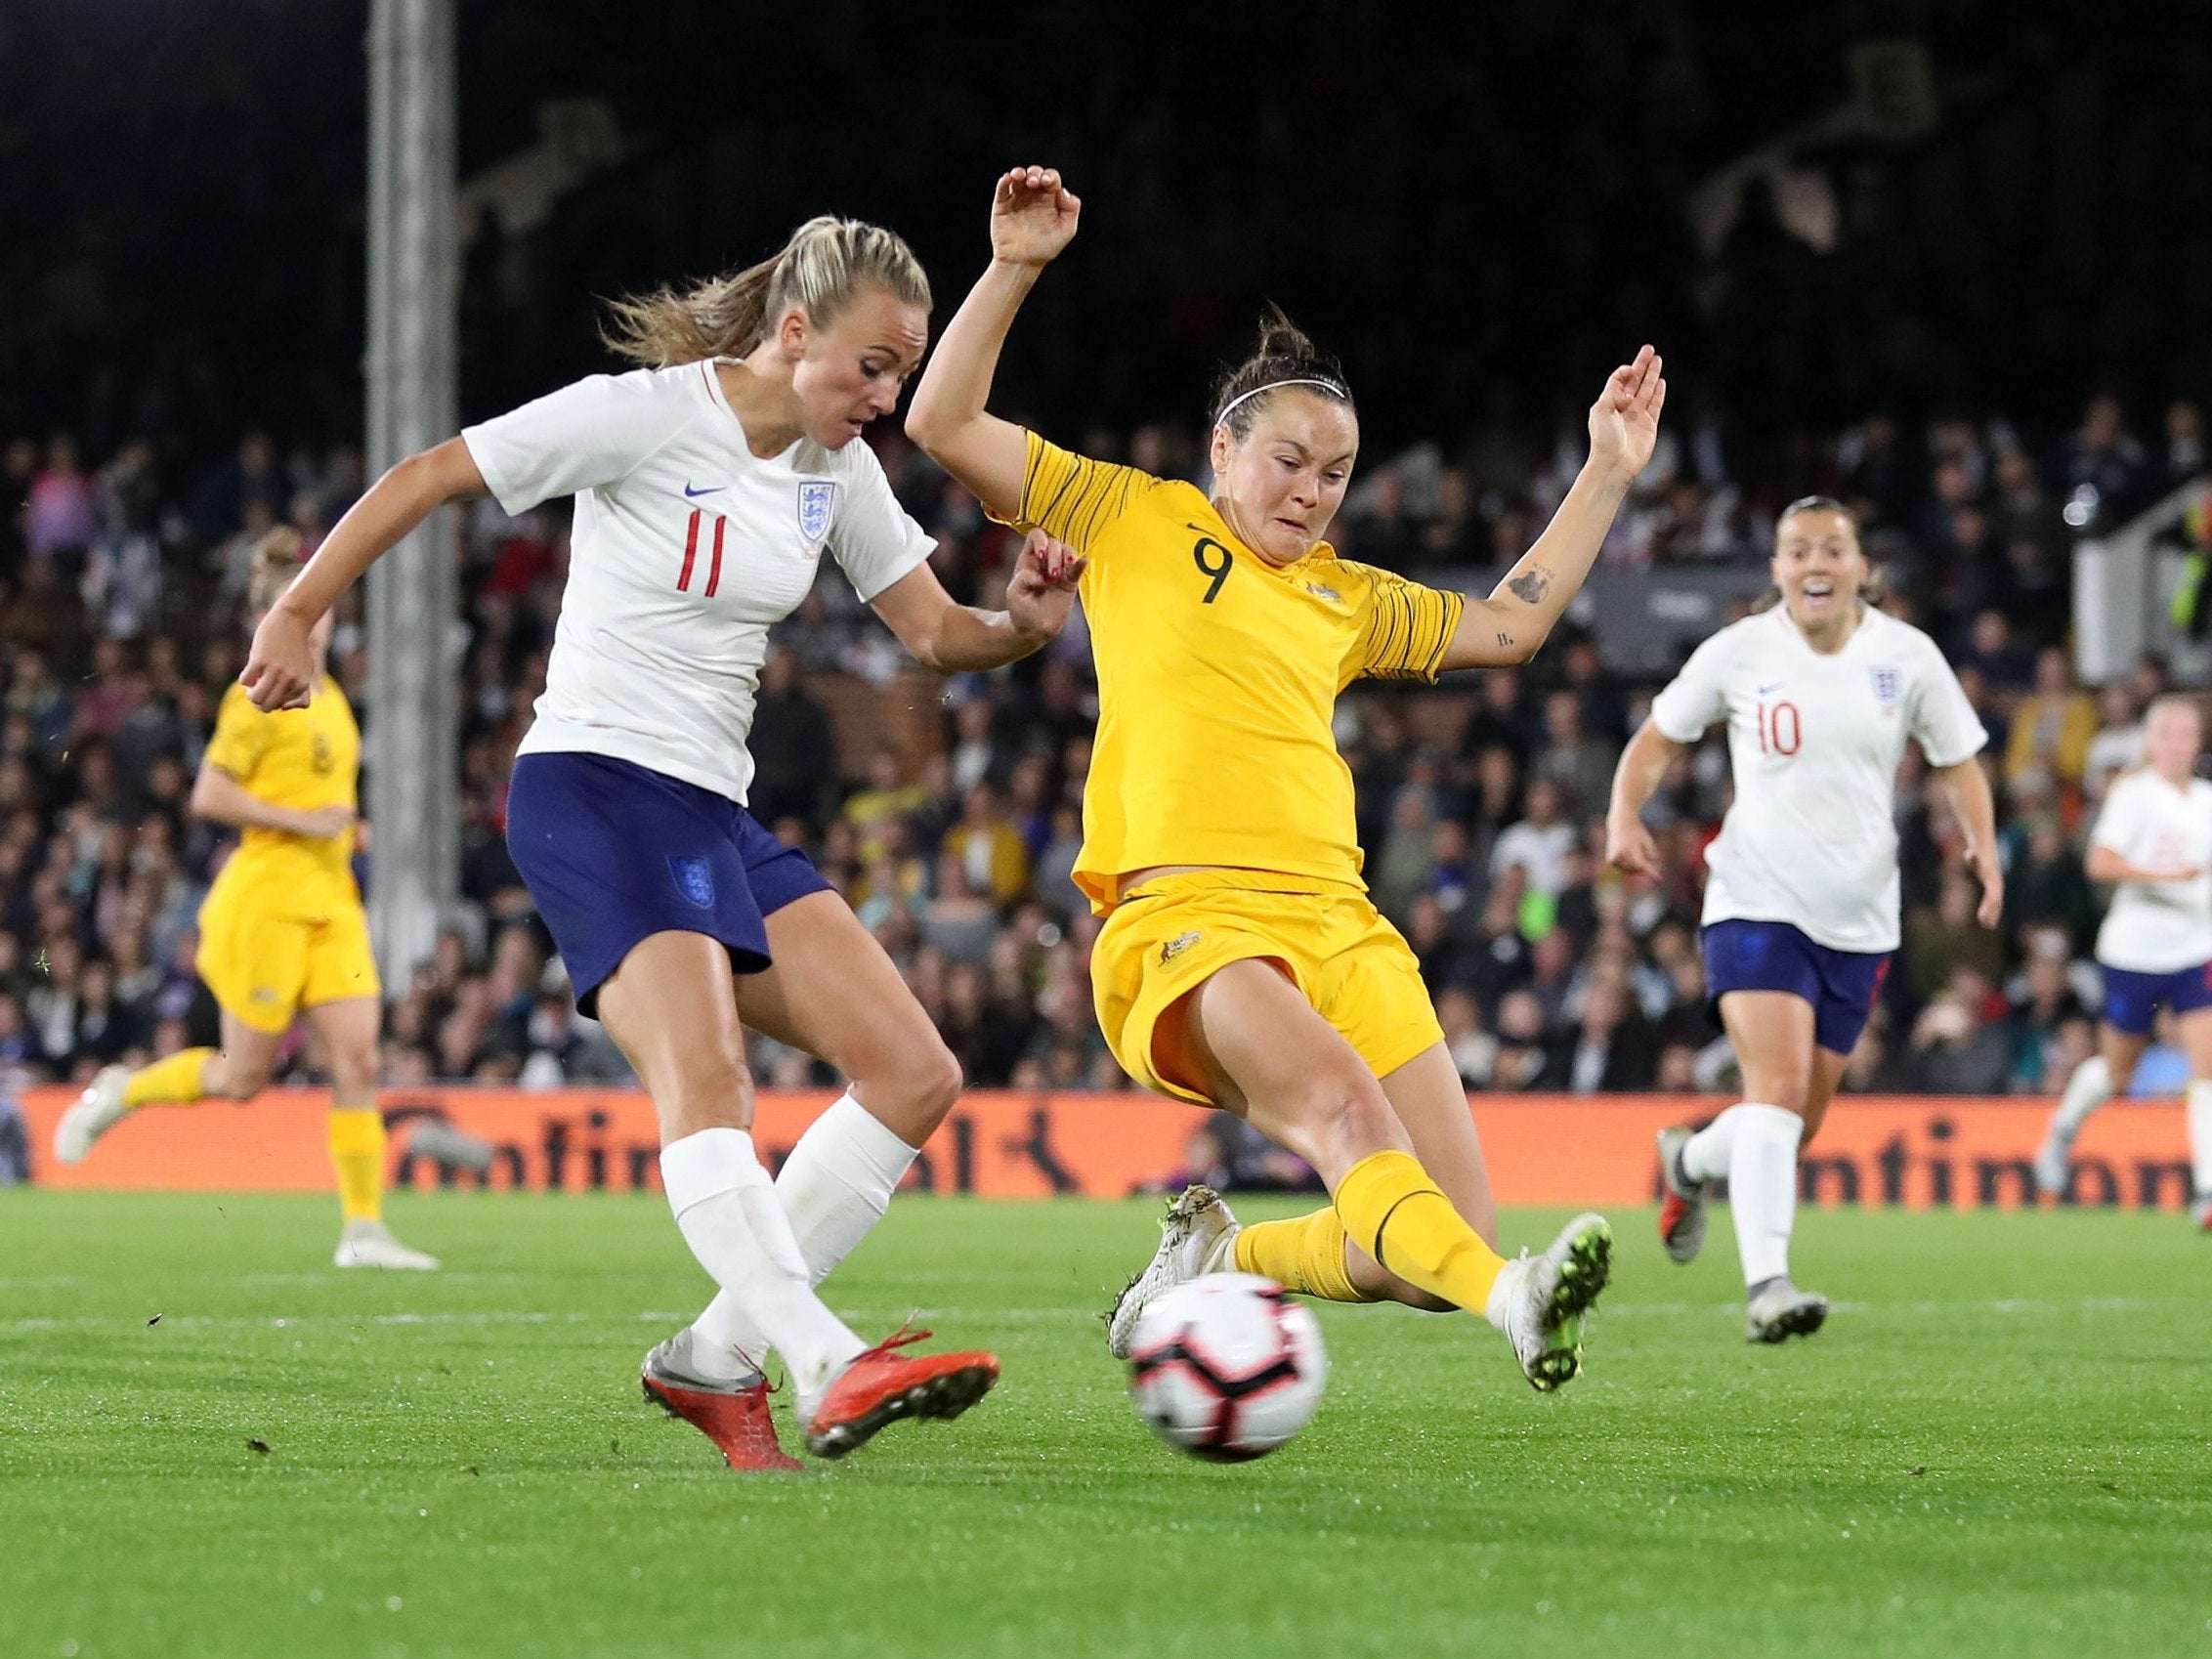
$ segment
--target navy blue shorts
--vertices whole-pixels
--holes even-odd
[[[1816,1044],[1825,1049],[1848,1056],[1868,1021],[1890,960],[1888,953],[1852,953],[1820,946],[1792,924],[1730,918],[1703,927],[1702,940],[1708,994],[1716,1002],[1724,993],[1740,991],[1776,991],[1798,996],[1814,1008]]]
[[[2178,1016],[2212,1005],[2212,963],[2162,973],[2127,970],[2100,964],[2104,988],[2103,1021],[2124,1033],[2144,1038],[2151,1033],[2155,1011],[2162,1004]]]
[[[742,806],[714,792],[623,760],[585,752],[527,753],[515,761],[508,799],[507,842],[512,856],[568,969],[580,1012],[595,1014],[598,991],[639,941],[662,931],[702,932],[726,946],[738,973],[759,972],[771,964],[764,917],[828,884],[803,853],[778,840]]]

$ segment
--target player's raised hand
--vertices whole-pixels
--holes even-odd
[[[1007,263],[1041,267],[1058,255],[1076,234],[1081,205],[1080,198],[1065,188],[1056,169],[1029,166],[1011,169],[1000,178],[995,189],[990,225],[994,258]]]
[[[1087,558],[1041,531],[1029,532],[1007,590],[1007,610],[1015,624],[1023,633],[1046,638],[1057,637],[1067,622],[1080,578],[1087,565]]]
[[[1640,873],[1656,877],[1660,872],[1660,862],[1654,838],[1640,818],[1621,818],[1609,817],[1606,824],[1606,862],[1612,867],[1630,873]]]
[[[1632,479],[1650,461],[1666,392],[1662,360],[1650,345],[1642,346],[1632,362],[1615,369],[1588,415],[1592,461],[1617,469]]]
[[[312,629],[280,605],[271,610],[255,629],[247,663],[238,679],[256,707],[264,711],[308,707],[314,681],[314,659],[310,637]]]

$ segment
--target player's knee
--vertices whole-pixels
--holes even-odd
[[[334,1050],[331,1055],[332,1080],[339,1093],[356,1098],[376,1085],[379,1075],[379,1057],[376,1045],[372,1042],[347,1044]]]
[[[251,1100],[269,1086],[274,1069],[269,1062],[241,1056],[232,1051],[221,1051],[217,1063],[206,1068],[203,1074],[203,1086],[207,1095],[240,1102]]]
[[[750,1122],[753,1079],[742,1052],[727,1045],[710,1042],[672,1054],[644,1081],[664,1123],[711,1124]]]
[[[919,1139],[935,1129],[957,1101],[965,1085],[962,1067],[950,1048],[939,1040],[911,1056],[901,1067],[896,1088],[905,1121],[900,1128],[921,1131]],[[910,1133],[906,1137],[918,1144],[916,1137]]]
[[[1342,1170],[1369,1154],[1397,1145],[1404,1135],[1387,1100],[1372,1078],[1361,1075],[1325,1073],[1308,1084],[1297,1119],[1312,1150],[1298,1149],[1312,1162]]]

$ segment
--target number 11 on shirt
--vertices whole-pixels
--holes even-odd
[[[1759,741],[1762,754],[1775,754],[1790,758],[1798,753],[1802,743],[1802,724],[1799,711],[1793,702],[1781,702],[1771,705],[1762,702],[1757,709]]]

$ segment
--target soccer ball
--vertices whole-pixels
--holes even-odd
[[[1240,1462],[1262,1456],[1292,1438],[1312,1419],[1326,1385],[1328,1363],[1317,1322],[1310,1311],[1270,1279],[1246,1273],[1216,1273],[1168,1290],[1147,1307],[1136,1325],[1131,1350],[1131,1392],[1137,1411],[1170,1445],[1210,1461]]]

